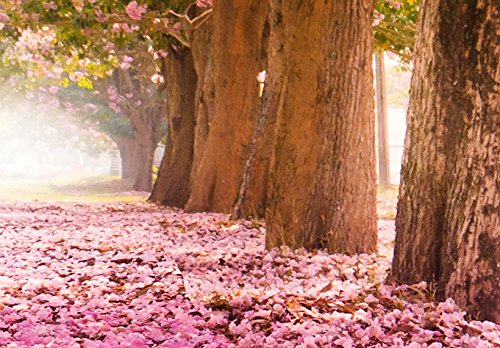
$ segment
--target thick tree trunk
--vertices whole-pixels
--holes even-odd
[[[417,48],[417,55],[412,83],[398,211],[396,222],[396,244],[392,271],[395,281],[409,283],[423,281],[436,282],[438,298],[453,297],[460,306],[479,318],[500,322],[500,279],[498,246],[500,242],[499,216],[500,208],[500,116],[500,52],[499,48],[500,16],[500,4],[494,0],[448,0],[432,1],[423,1]]]
[[[202,25],[198,26],[196,30],[190,34],[190,46],[192,53],[196,72],[198,77],[195,98],[195,126],[193,160],[191,176],[198,172],[208,136],[210,123],[213,119],[214,111],[214,96],[213,57],[211,53],[213,29],[212,17],[209,17]]]
[[[151,201],[170,206],[183,208],[189,197],[190,187],[189,182],[193,160],[194,133],[195,121],[195,94],[197,83],[197,77],[191,52],[188,48],[176,51],[172,50],[165,60],[164,74],[166,79],[167,99],[168,97],[167,110],[168,122],[166,151],[159,170],[158,177],[150,197]]]
[[[270,157],[271,157],[274,132],[274,120],[275,112],[270,112],[269,106],[277,105],[269,99],[277,97],[269,92],[263,87],[267,84],[273,83],[271,79],[265,77],[268,63],[269,50],[272,49],[269,44],[270,36],[269,13],[262,32],[261,43],[260,71],[264,73],[264,81],[259,80],[259,93],[261,97],[256,106],[253,128],[249,142],[245,165],[243,171],[237,198],[232,210],[231,216],[233,219],[244,218],[263,218],[265,213],[267,194],[267,182],[268,178]],[[279,48],[279,43],[274,47]]]
[[[261,37],[267,12],[267,1],[241,0],[233,1],[222,0],[215,2],[212,17],[213,31],[212,44],[214,91],[213,117],[209,122],[208,132],[201,156],[196,153],[196,160],[191,179],[191,195],[186,207],[186,211],[207,211],[230,212],[237,197],[247,154],[247,146],[250,138],[252,126],[257,112],[259,86],[256,77],[260,68]]]
[[[270,167],[266,213],[267,231],[266,246],[271,247],[283,244],[293,247],[326,248],[332,252],[350,253],[371,252],[376,249],[376,214],[375,210],[376,190],[373,89],[372,60],[372,26],[373,0],[354,1],[350,0],[324,2],[314,1],[290,1],[272,0],[271,48],[276,32],[281,38],[278,55],[271,55],[269,63],[269,75],[278,83],[268,86],[279,99],[272,98],[276,104],[269,109],[277,111],[273,151]]]

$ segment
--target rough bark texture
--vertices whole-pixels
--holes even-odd
[[[373,9],[373,0],[357,1],[349,0],[325,2],[296,0],[292,1],[272,0],[271,48],[275,33],[281,36],[281,42],[269,59],[269,73],[277,83],[269,86],[278,97],[271,109],[277,111],[273,151],[270,168],[266,219],[268,231],[266,243],[267,247],[285,244],[293,247],[326,248],[331,252],[354,253],[375,251],[376,245],[376,217],[375,208],[376,186],[374,128],[371,24]]]
[[[185,208],[188,211],[207,211],[230,212],[238,194],[247,153],[247,145],[249,141],[258,101],[258,83],[256,79],[259,68],[261,38],[267,11],[267,2],[252,0],[222,0],[215,2],[212,16],[213,32],[212,42],[214,102],[212,119],[208,120],[208,132],[201,155],[196,153],[196,160],[191,179],[191,196]]]
[[[500,65],[500,21],[500,3],[494,0],[449,0],[431,1],[423,1],[417,48],[417,53],[411,91],[399,203],[396,221],[396,244],[393,262],[393,276],[396,281],[408,283],[421,281],[436,282],[438,298],[453,297],[459,305],[478,318],[500,322],[500,272],[498,268],[500,237],[499,219],[500,201]]]
[[[266,91],[263,85],[270,83],[270,79],[266,79],[265,83],[260,82],[263,94],[256,104],[253,113],[255,114],[252,132],[249,142],[247,154],[237,198],[233,206],[231,215],[233,219],[246,218],[263,218],[265,214],[265,210],[267,195],[267,183],[274,131],[274,119],[275,113],[269,113],[269,105],[275,105],[267,100],[274,96]],[[262,71],[267,70],[268,61],[269,39],[270,33],[269,12],[262,31],[259,70]]]
[[[190,38],[191,49],[198,80],[195,96],[195,114],[196,120],[195,124],[194,147],[193,162],[191,176],[198,172],[208,136],[209,129],[209,125],[213,118],[214,112],[214,95],[213,58],[211,53],[213,28],[212,17],[209,17],[198,29],[191,33]]]
[[[170,206],[183,208],[189,197],[189,182],[193,160],[195,113],[195,94],[197,83],[197,77],[191,52],[188,48],[176,51],[172,50],[165,59],[163,72],[166,79],[167,107],[167,113],[168,121],[166,150],[159,170],[159,174],[151,195],[150,201]]]

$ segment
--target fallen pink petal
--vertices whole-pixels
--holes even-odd
[[[393,222],[381,220],[379,254],[349,256],[283,248],[266,251],[264,245],[265,226],[249,221],[230,221],[226,215],[209,213],[188,214],[145,203],[81,203],[5,202],[0,206],[0,344],[6,347],[26,347],[39,345],[54,347],[177,347],[300,346],[304,347],[405,346],[451,347],[474,346],[494,347],[500,340],[498,325],[488,322],[468,321],[451,299],[441,303],[429,302],[425,284],[394,286],[384,284],[390,264],[390,250],[382,243],[393,231]]]

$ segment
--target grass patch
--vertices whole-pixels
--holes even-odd
[[[144,194],[133,191],[131,181],[122,180],[118,177],[106,176],[99,176],[97,177],[86,177],[82,178],[74,177],[57,177],[46,181],[26,180],[12,180],[0,182],[0,200],[32,200],[55,201],[94,201],[98,202],[121,201],[131,202],[136,201],[142,201],[147,198]]]
[[[391,220],[395,219],[396,215],[396,209],[399,187],[398,185],[392,185],[388,187],[383,187],[379,186],[377,189],[377,208],[378,218],[387,220]]]

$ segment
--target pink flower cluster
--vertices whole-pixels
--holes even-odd
[[[266,251],[263,246],[265,229],[261,221],[231,221],[223,214],[188,214],[143,203],[96,203],[2,202],[0,206],[0,347],[81,347],[85,348],[124,347],[410,347],[496,347],[500,342],[499,325],[489,322],[469,321],[452,300],[435,304],[425,284],[397,286],[384,283],[390,264],[390,246],[393,236],[393,222],[380,222],[380,253],[352,257],[321,252],[292,251],[285,248]]]
[[[4,12],[0,12],[0,30],[1,30],[6,26],[4,25],[10,21],[10,17],[6,14]]]
[[[131,1],[126,7],[125,10],[128,16],[132,19],[137,21],[141,20],[143,14],[147,12],[146,6],[142,5],[141,6],[134,0],[135,1]]]

